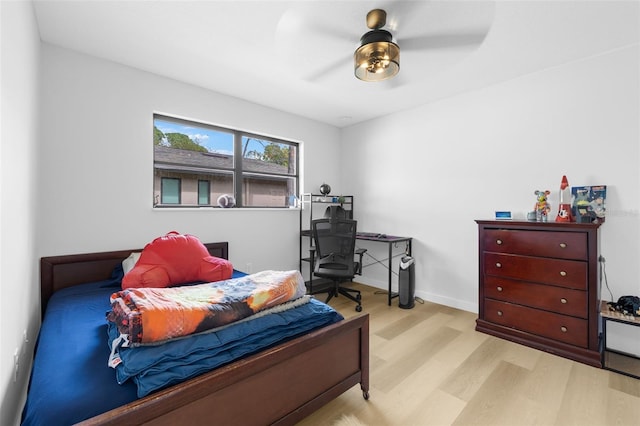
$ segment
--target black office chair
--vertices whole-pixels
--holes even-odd
[[[340,294],[357,303],[355,308],[359,313],[362,309],[361,302],[361,294],[359,290],[342,286],[341,283],[351,282],[355,275],[362,275],[362,258],[367,249],[355,249],[357,221],[348,219],[326,218],[312,221],[312,233],[314,245],[311,250],[311,265],[314,276],[332,281],[332,286],[324,286],[317,290],[310,289],[310,294],[328,293],[326,303]],[[355,260],[356,255],[359,256],[359,261]]]

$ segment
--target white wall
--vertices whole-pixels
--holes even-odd
[[[39,135],[38,126],[39,67],[40,43],[34,14],[31,3],[1,1],[0,6],[1,38],[0,94],[0,280],[0,389],[2,393],[0,425],[16,425],[22,408],[38,324],[33,321],[38,311],[38,305],[34,302],[39,296],[35,248],[36,230],[35,213],[37,209],[36,190],[36,152]],[[14,382],[14,353],[18,349],[19,365],[17,378]],[[23,334],[26,330],[28,342],[24,343]]]
[[[176,209],[153,210],[151,206],[153,185],[152,114],[157,112],[303,142],[305,185],[319,186],[326,175],[338,175],[337,165],[328,161],[338,149],[339,133],[336,128],[287,114],[113,63],[45,44],[43,48],[43,109],[42,126],[43,142],[39,152],[42,159],[40,190],[43,207],[37,219],[43,228],[37,254],[46,255],[137,247],[171,230],[197,235],[203,241],[230,240],[230,259],[241,269],[252,262],[254,270],[270,268],[298,268],[298,216],[296,210],[228,210],[212,209],[187,211]]]
[[[476,219],[492,219],[495,210],[512,210],[521,220],[535,203],[534,190],[552,190],[551,204],[557,210],[558,192],[562,175],[567,175],[571,186],[607,184],[607,218],[601,229],[601,254],[605,257],[608,282],[615,298],[627,294],[640,294],[640,176],[639,49],[636,45],[525,76],[343,130],[343,162],[349,165],[349,173],[342,176],[347,193],[357,194],[359,228],[414,237],[413,253],[416,259],[416,294],[425,299],[477,312],[478,282],[478,249]],[[377,266],[365,270],[365,282],[382,287],[386,285],[386,277]],[[603,287],[603,297],[610,298],[608,292]]]

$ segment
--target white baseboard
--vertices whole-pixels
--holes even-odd
[[[427,292],[416,290],[416,296],[426,301],[443,305],[473,313],[478,313],[478,306],[477,302],[473,302],[461,300]],[[378,280],[376,280],[362,276],[356,276],[355,281],[381,290],[388,291],[388,283]],[[398,290],[394,288],[393,291]]]

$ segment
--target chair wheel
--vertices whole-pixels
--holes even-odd
[[[357,305],[355,308],[355,309],[357,312],[361,312],[362,311],[362,307],[361,305]]]

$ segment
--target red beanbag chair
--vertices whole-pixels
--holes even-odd
[[[172,285],[189,283],[198,281],[211,282],[223,280],[231,278],[233,271],[232,264],[227,260],[211,256],[206,248],[197,237],[190,235],[183,235],[173,231],[162,237],[157,238],[145,246],[135,267],[124,276],[122,283],[122,289],[148,287],[160,288]]]

